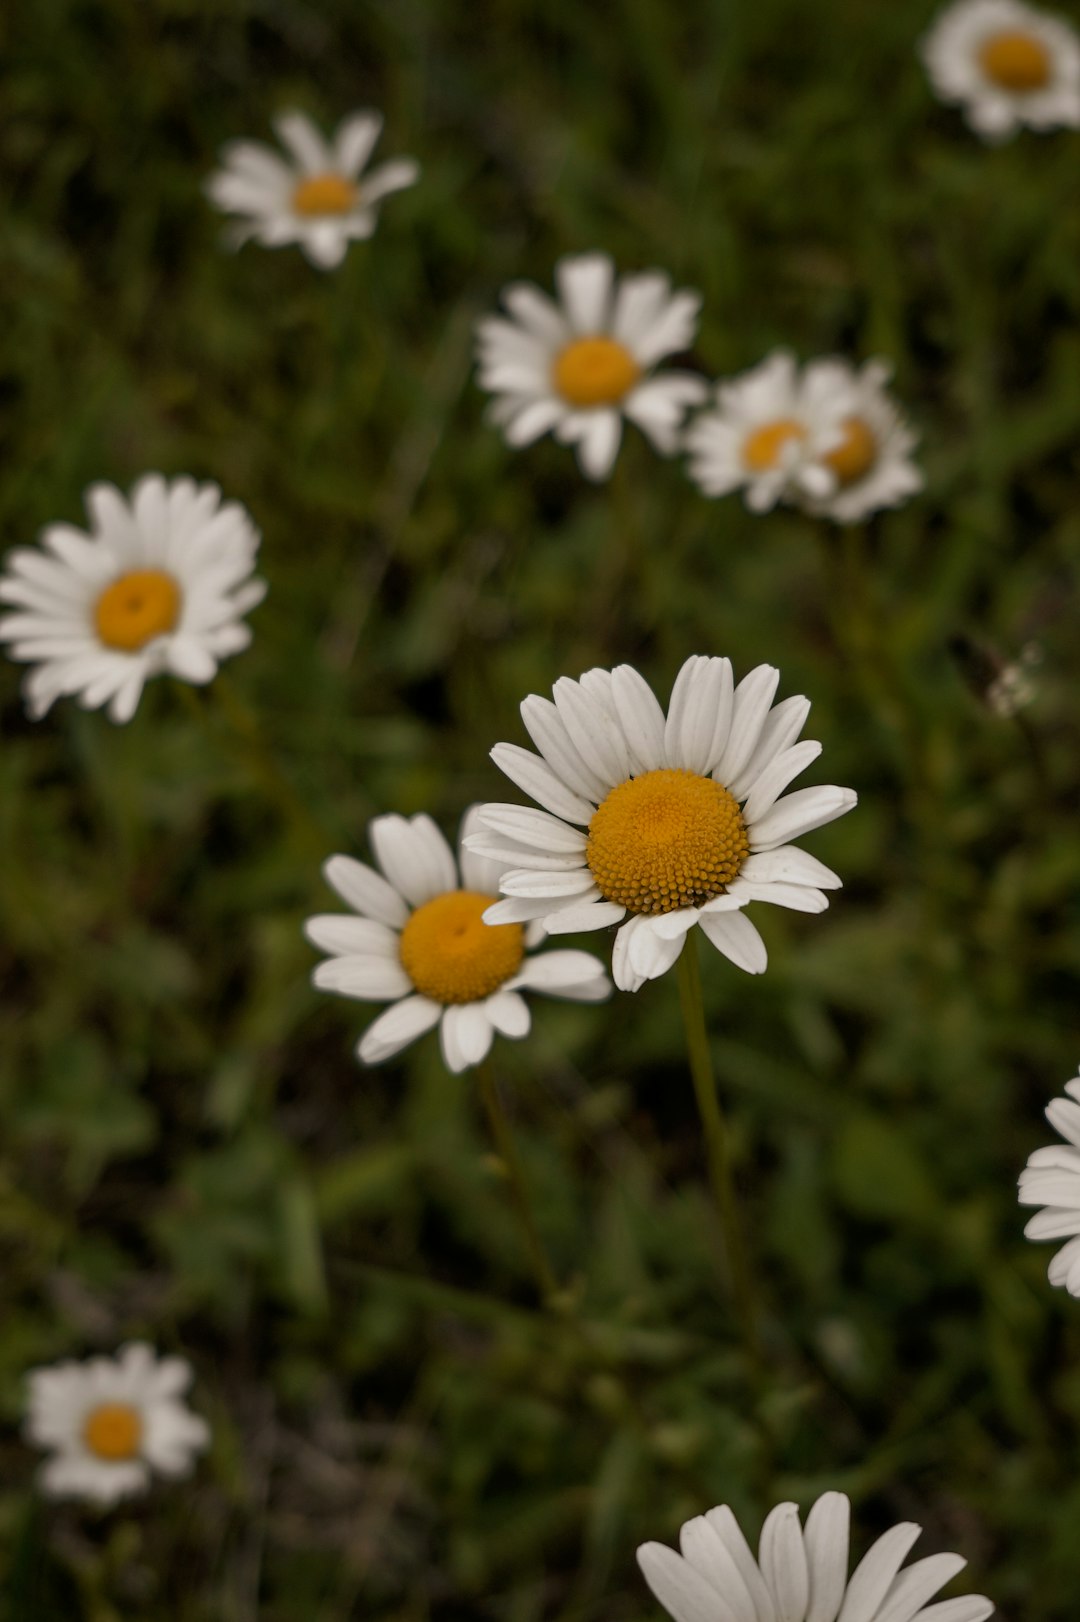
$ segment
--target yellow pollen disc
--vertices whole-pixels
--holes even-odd
[[[172,630],[177,623],[181,604],[181,594],[178,584],[170,574],[157,570],[136,570],[122,575],[102,591],[96,603],[94,614],[96,629],[101,641],[108,647],[126,652],[137,651],[156,637]]]
[[[359,198],[359,189],[354,183],[337,174],[328,173],[306,178],[297,184],[292,197],[292,207],[295,212],[305,216],[342,215],[351,211]]]
[[[524,956],[524,931],[520,924],[489,925],[482,922],[482,914],[498,897],[464,890],[446,892],[416,909],[402,930],[399,949],[401,963],[419,993],[445,1005],[470,1003],[489,996],[517,971]]]
[[[737,800],[726,788],[713,780],[684,769],[659,769],[625,781],[608,794],[589,822],[586,861],[604,897],[637,913],[654,915],[701,904],[720,894],[740,870],[749,852],[749,840]]]
[[[822,459],[835,474],[841,485],[848,485],[863,477],[871,468],[876,460],[878,449],[877,440],[866,422],[861,417],[848,417],[841,425],[844,436],[840,443]]]
[[[1017,31],[1003,31],[992,36],[983,44],[979,52],[979,61],[988,78],[1002,88],[1016,92],[1030,92],[1046,87],[1051,77],[1051,58],[1046,46],[1032,35]]]
[[[83,1425],[83,1439],[88,1449],[101,1459],[112,1462],[122,1461],[134,1458],[138,1453],[143,1431],[142,1417],[137,1410],[126,1404],[103,1404],[90,1412]]]
[[[763,473],[775,468],[785,446],[793,440],[806,438],[806,430],[796,419],[779,419],[773,422],[763,425],[748,435],[743,444],[742,453],[744,464],[752,473]]]
[[[553,368],[553,382],[559,394],[572,406],[584,408],[617,404],[639,380],[641,370],[631,353],[620,342],[604,336],[580,338],[566,346],[556,357]]]

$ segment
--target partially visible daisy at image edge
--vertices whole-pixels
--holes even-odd
[[[800,368],[791,353],[780,349],[745,374],[718,383],[714,405],[697,416],[685,434],[690,476],[708,497],[720,497],[741,488],[747,506],[754,512],[766,512],[782,500],[843,524],[858,521],[874,511],[896,505],[922,488],[924,480],[910,456],[917,441],[885,391],[891,369],[882,361],[869,361],[859,370],[841,358],[819,358]]]
[[[371,170],[364,170],[382,130],[382,116],[374,111],[360,110],[344,118],[332,140],[327,141],[309,118],[297,111],[284,112],[274,120],[274,127],[287,153],[286,158],[266,143],[248,139],[231,141],[222,150],[223,166],[206,181],[206,192],[217,208],[241,218],[229,235],[234,247],[252,239],[269,248],[297,244],[312,264],[323,269],[334,268],[344,260],[350,241],[370,239],[376,229],[380,203],[389,195],[414,185],[421,171],[413,158],[395,158]]]
[[[1024,1230],[1026,1237],[1034,1241],[1066,1240],[1049,1261],[1048,1274],[1050,1285],[1066,1288],[1073,1297],[1080,1297],[1080,1079],[1079,1075],[1065,1084],[1065,1097],[1054,1098],[1046,1108],[1046,1118],[1065,1141],[1034,1150],[1019,1178],[1019,1204],[1026,1206],[1036,1205],[1044,1207],[1030,1218]]]
[[[689,290],[673,291],[669,276],[657,270],[618,277],[610,257],[599,252],[561,258],[555,266],[556,302],[531,283],[519,282],[504,287],[501,297],[509,316],[486,316],[477,325],[478,383],[495,397],[488,413],[511,447],[522,448],[550,432],[560,443],[575,446],[581,471],[594,482],[608,477],[618,455],[624,420],[634,423],[662,455],[674,454],[686,409],[706,398],[706,384],[698,375],[682,370],[655,371],[662,358],[688,349],[695,339],[701,296]]]
[[[308,940],[330,956],[313,973],[315,987],[346,997],[392,1005],[367,1028],[356,1051],[366,1065],[382,1063],[437,1026],[443,1060],[451,1072],[459,1073],[484,1061],[496,1034],[517,1040],[528,1035],[532,1020],[523,992],[592,1003],[609,997],[612,988],[600,960],[581,950],[530,951],[543,933],[514,923],[491,928],[482,916],[497,898],[502,865],[461,848],[458,861],[434,820],[422,813],[409,819],[393,814],[374,818],[367,829],[379,871],[346,855],[334,855],[325,865],[323,876],[354,913],[313,916],[304,926]],[[462,837],[478,826],[474,809],[462,819]]]
[[[12,659],[33,665],[22,686],[30,718],[40,719],[59,696],[74,696],[85,709],[107,707],[110,720],[126,724],[135,712],[146,680],[165,672],[196,685],[211,681],[221,661],[247,648],[252,634],[242,617],[263,599],[267,584],[252,574],[260,536],[244,507],[224,500],[218,485],[149,473],[137,482],[128,499],[109,483],[90,486],[84,497],[90,521],[89,534],[61,522],[44,527],[39,549],[19,548],[9,553],[0,583],[0,601],[13,610],[0,617],[0,638]]]
[[[1024,125],[1036,130],[1080,126],[1080,38],[1067,18],[1026,5],[1020,0],[957,0],[939,15],[919,46],[933,87],[942,100],[963,105],[968,124],[987,141],[1002,141]]]
[[[848,1578],[851,1506],[845,1494],[829,1491],[816,1500],[801,1526],[796,1503],[778,1504],[765,1518],[756,1559],[731,1509],[723,1504],[683,1524],[680,1531],[680,1553],[658,1542],[644,1543],[637,1551],[638,1562],[649,1588],[674,1622],[835,1622],[842,1617],[844,1622],[984,1622],[996,1607],[983,1595],[966,1595],[930,1605],[929,1601],[968,1564],[964,1557],[950,1552],[928,1556],[904,1568],[903,1563],[922,1530],[916,1523],[899,1523],[877,1539]]]
[[[503,742],[490,751],[495,764],[542,809],[512,804],[483,804],[476,815],[484,831],[467,836],[466,848],[502,864],[501,900],[484,914],[490,924],[540,922],[549,935],[617,926],[612,971],[616,986],[629,992],[666,973],[678,959],[689,931],[698,925],[714,947],[745,972],[759,974],[768,966],[764,941],[741,909],[758,900],[813,914],[824,910],[841,878],[791,841],[845,814],[858,802],[854,790],[830,785],[782,793],[821,753],[821,743],[798,739],[811,705],[800,695],[773,705],[780,672],[767,664],[754,668],[736,687],[728,658],[691,656],[678,671],[666,716],[646,680],[628,664],[556,681],[552,701],[530,694],[521,705],[522,720],[540,754]]]
[[[107,1506],[126,1496],[147,1490],[153,1473],[174,1478],[189,1475],[197,1455],[208,1446],[210,1431],[205,1421],[186,1406],[183,1396],[192,1382],[192,1369],[184,1359],[175,1356],[161,1358],[145,1343],[130,1343],[113,1356],[98,1356],[82,1362],[71,1360],[32,1371],[28,1377],[27,1440],[51,1454],[40,1471],[40,1489],[50,1497],[78,1497]]]

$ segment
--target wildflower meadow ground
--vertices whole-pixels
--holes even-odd
[[[0,832],[0,1620],[10,1622],[651,1622],[982,1622],[1075,1622],[1080,1594],[1080,1158],[1075,1076],[1080,1055],[1080,71],[1075,10],[967,0],[946,25],[935,0],[621,0],[611,6],[495,0],[38,0],[0,18]]]

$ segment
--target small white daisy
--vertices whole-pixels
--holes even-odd
[[[364,174],[364,168],[381,133],[383,118],[373,111],[357,111],[343,120],[332,142],[327,142],[309,119],[300,112],[284,113],[273,124],[290,157],[288,162],[266,143],[242,139],[225,145],[222,154],[224,167],[212,175],[205,186],[210,199],[223,211],[243,217],[233,234],[236,247],[252,238],[268,248],[297,243],[312,264],[328,270],[343,261],[350,241],[370,238],[376,229],[379,205],[386,196],[415,184],[420,166],[411,158],[394,159]]]
[[[1024,1233],[1031,1240],[1067,1240],[1050,1261],[1048,1274],[1051,1285],[1064,1287],[1074,1296],[1080,1297],[1080,1079],[1080,1074],[1065,1085],[1066,1097],[1054,1098],[1046,1109],[1047,1120],[1067,1142],[1038,1149],[1032,1153],[1019,1180],[1019,1204],[1045,1207],[1028,1220]]]
[[[8,554],[6,574],[0,577],[0,600],[16,609],[0,619],[0,639],[13,659],[35,665],[22,684],[29,714],[39,719],[60,695],[75,695],[86,709],[107,705],[111,720],[121,723],[131,720],[147,678],[166,671],[195,685],[211,681],[221,660],[248,647],[252,634],[242,618],[265,595],[265,582],[251,576],[260,538],[247,512],[235,502],[223,503],[219,486],[148,474],[135,485],[129,502],[110,484],[93,485],[84,496],[92,527],[89,534],[59,522],[42,531],[43,550],[18,549]]]
[[[960,0],[941,13],[920,46],[934,88],[943,100],[963,105],[969,125],[988,141],[1002,141],[1024,125],[1038,130],[1080,126],[1080,40],[1069,21],[1014,0]]]
[[[840,887],[839,877],[789,841],[842,815],[856,805],[855,791],[834,786],[807,788],[781,798],[784,788],[822,753],[819,742],[796,742],[811,707],[807,698],[791,697],[772,707],[780,672],[766,664],[755,668],[735,687],[729,659],[692,655],[677,676],[666,717],[647,682],[629,665],[558,680],[552,702],[532,694],[520,705],[524,723],[541,754],[501,742],[490,753],[501,770],[545,809],[490,803],[478,811],[485,832],[468,836],[465,847],[502,864],[502,900],[485,914],[491,924],[540,920],[548,933],[578,932],[624,922],[615,937],[612,974],[618,988],[631,991],[671,969],[695,923],[724,955],[750,974],[766,968],[765,944],[741,908],[759,899],[809,913],[827,907],[825,890]]]
[[[460,869],[445,838],[430,817],[421,814],[409,819],[396,815],[379,816],[369,824],[369,836],[381,873],[345,855],[335,855],[324,866],[326,881],[359,916],[325,915],[308,919],[304,930],[314,946],[333,955],[316,969],[312,979],[318,988],[361,1000],[393,1004],[370,1025],[356,1051],[366,1065],[384,1062],[438,1024],[443,1061],[456,1074],[483,1061],[496,1034],[521,1039],[530,1029],[530,1012],[521,992],[532,991],[578,1001],[602,1001],[612,990],[602,964],[589,953],[569,949],[528,955],[539,931],[527,933],[519,922],[491,928],[482,918],[497,896],[504,865],[460,849]],[[475,807],[462,819],[462,837],[477,826]]]
[[[910,457],[918,440],[886,392],[891,369],[884,361],[868,361],[858,371],[843,359],[822,359],[808,363],[803,374],[804,392],[812,414],[839,421],[840,437],[821,458],[821,467],[831,482],[831,488],[805,489],[803,505],[811,511],[841,523],[858,522],[872,512],[896,506],[923,488],[924,478]]]
[[[694,340],[702,297],[691,291],[672,292],[669,277],[658,270],[616,278],[612,260],[601,252],[560,259],[555,268],[558,305],[532,284],[516,283],[505,288],[501,297],[513,320],[488,316],[477,325],[479,385],[496,395],[489,414],[513,447],[526,446],[551,430],[560,442],[576,446],[580,468],[591,480],[602,480],[611,472],[621,441],[623,417],[637,425],[661,454],[673,454],[686,410],[706,397],[704,380],[685,371],[654,372],[661,358],[688,349]]]
[[[722,496],[741,487],[750,510],[764,512],[784,500],[841,522],[851,522],[878,508],[894,505],[922,486],[922,476],[909,459],[915,440],[884,391],[889,369],[879,361],[868,362],[859,373],[842,359],[818,359],[800,370],[792,354],[779,350],[745,375],[718,385],[716,408],[700,414],[686,434],[690,474],[707,496]]]
[[[26,1430],[29,1441],[52,1453],[39,1474],[42,1490],[50,1496],[74,1496],[107,1504],[148,1487],[152,1471],[172,1478],[187,1475],[210,1439],[206,1422],[188,1409],[181,1397],[193,1379],[190,1364],[178,1357],[158,1358],[151,1346],[135,1342],[124,1347],[113,1357],[96,1357],[84,1362],[68,1361],[30,1373]]]
[[[844,1622],[982,1622],[994,1612],[993,1602],[980,1594],[927,1604],[967,1564],[962,1556],[941,1552],[900,1568],[922,1529],[915,1523],[899,1523],[876,1540],[848,1579],[850,1504],[844,1493],[828,1492],[815,1501],[801,1527],[796,1503],[779,1504],[764,1521],[756,1559],[730,1508],[724,1504],[683,1524],[680,1533],[681,1554],[654,1541],[638,1548],[638,1563],[653,1594],[675,1622],[836,1622],[840,1616]]]

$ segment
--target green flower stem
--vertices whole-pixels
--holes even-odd
[[[696,938],[692,929],[678,960],[679,994],[693,1086],[705,1137],[709,1180],[724,1239],[725,1260],[742,1337],[752,1368],[759,1369],[761,1361],[757,1305],[732,1175],[728,1131],[718,1097],[707,1033]]]
[[[541,1299],[546,1303],[558,1294],[559,1287],[546,1253],[534,1215],[512,1131],[501,1101],[490,1060],[484,1060],[476,1069],[480,1093],[498,1155],[507,1176],[512,1200],[520,1222],[523,1236]]]

